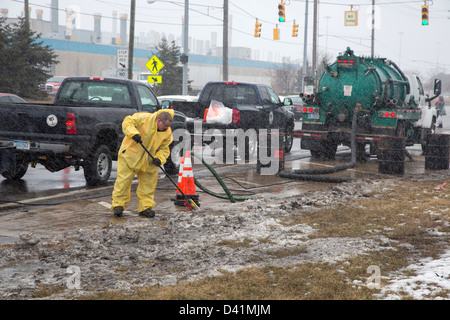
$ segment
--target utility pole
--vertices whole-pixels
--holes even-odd
[[[308,19],[308,0],[306,0],[305,3],[305,18],[304,37],[304,41],[303,60],[302,81],[302,92],[304,92],[305,88],[305,81],[307,65],[307,39]]]
[[[375,28],[375,0],[372,0],[372,24],[371,41],[371,54],[372,60],[374,57],[374,46]]]
[[[184,16],[183,37],[183,52],[185,56],[185,62],[183,62],[182,79],[182,94],[187,96],[188,92],[188,41],[189,13],[189,0],[185,0]]]
[[[31,31],[30,30],[30,26],[29,9],[29,2],[30,1],[26,0],[24,2],[24,8],[25,20],[27,32]]]
[[[130,17],[130,25],[129,46],[129,50],[128,71],[128,79],[132,79],[133,75],[133,59],[134,43],[135,23],[135,10],[136,0],[131,0]]]
[[[224,0],[224,4],[223,31],[223,81],[228,81],[228,0]]]
[[[317,63],[317,26],[318,22],[317,17],[318,12],[317,7],[317,0],[314,0],[314,8],[313,27],[313,47],[312,66],[312,71],[315,72]]]

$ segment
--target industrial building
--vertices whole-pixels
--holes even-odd
[[[59,15],[58,0],[51,0],[51,21],[44,21],[43,16],[43,10],[39,9],[30,13],[30,23],[32,30],[39,34],[44,45],[48,45],[56,52],[58,63],[52,67],[51,74],[59,76],[92,76],[117,77],[117,58],[118,50],[128,48],[128,14],[118,14],[116,10],[112,14],[113,25],[112,32],[102,32],[102,14],[93,14],[94,30],[84,30],[79,26],[77,12],[72,8],[65,8],[66,20],[60,24]],[[189,45],[188,78],[191,82],[190,86],[196,91],[200,90],[206,82],[222,80],[223,68],[222,47],[217,46],[217,34],[212,32],[210,41],[196,40],[189,37]],[[272,80],[275,70],[282,67],[281,63],[251,60],[252,53],[251,48],[233,47],[229,46],[228,51],[228,80],[260,83],[271,85]],[[151,31],[135,35],[133,78],[138,79],[140,74],[150,72],[145,65],[153,55],[157,53],[155,46],[160,42],[162,35],[156,32]],[[18,18],[8,18],[8,9],[0,9],[0,13],[12,23]],[[181,37],[176,39],[172,34],[165,37],[169,42],[174,41],[180,47]]]

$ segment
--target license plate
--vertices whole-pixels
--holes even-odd
[[[321,116],[317,113],[309,113],[308,115],[308,119],[319,119],[320,117]]]
[[[29,150],[30,148],[30,141],[15,140],[14,142],[14,146],[18,149],[25,150]]]

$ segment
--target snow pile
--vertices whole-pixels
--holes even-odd
[[[402,293],[408,295],[414,299],[429,299],[431,296],[434,299],[450,299],[450,250],[448,250],[440,258],[435,260],[430,258],[427,258],[417,263],[409,265],[404,271],[408,272],[413,271],[415,275],[410,277],[398,276],[398,279],[392,281],[389,285],[382,288],[381,296],[385,296],[385,299],[393,300],[394,299],[402,299]]]

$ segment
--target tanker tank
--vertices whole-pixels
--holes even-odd
[[[377,111],[382,108],[406,107],[406,103],[405,99],[409,89],[408,83],[407,79],[400,69],[392,62],[384,58],[358,57],[354,55],[353,51],[348,48],[344,54],[340,55],[334,63],[326,66],[326,69],[321,78],[318,85],[318,91],[316,95],[318,104],[325,110],[332,113],[338,118],[351,118],[351,112],[356,106],[360,106],[360,110],[364,112],[370,112]]]

